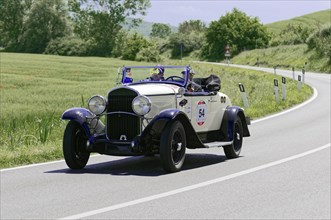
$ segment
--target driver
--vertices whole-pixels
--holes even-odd
[[[195,74],[194,70],[191,69],[189,72],[188,84],[187,85],[187,90],[191,92],[201,92],[203,91],[201,86],[193,81],[193,78]],[[185,77],[185,75],[184,75],[186,71],[182,71],[183,76]]]

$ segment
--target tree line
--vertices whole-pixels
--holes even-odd
[[[146,37],[135,32],[131,33],[123,28],[130,18],[130,28],[137,27],[151,5],[150,0],[0,0],[0,46],[6,51],[16,52],[37,53],[79,56],[96,56],[119,57],[123,59],[156,62],[162,59],[162,55],[169,53],[170,58],[179,58],[193,53],[197,57],[208,60],[223,60],[226,45],[230,45],[232,56],[244,50],[266,47],[270,40],[270,35],[265,27],[257,17],[250,17],[236,8],[208,25],[199,20],[190,20],[179,23],[178,32],[173,33],[168,25],[159,23],[153,24],[150,36]]]

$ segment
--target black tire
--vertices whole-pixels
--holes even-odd
[[[69,168],[74,169],[81,169],[85,167],[89,159],[90,154],[91,153],[86,150],[86,144],[88,139],[83,129],[77,122],[71,121],[67,124],[64,134],[63,145],[63,152],[66,164],[67,164]]]
[[[238,115],[233,125],[233,143],[230,145],[225,146],[223,147],[224,151],[225,154],[228,159],[238,158],[240,154],[242,148],[243,138],[243,130],[242,123]]]
[[[186,145],[186,136],[184,128],[180,121],[175,121],[169,123],[165,128],[161,135],[160,146],[160,157],[162,165],[165,171],[170,172],[176,172],[180,171],[183,165],[185,159]]]

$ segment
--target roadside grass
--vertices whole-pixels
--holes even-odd
[[[277,68],[292,70],[293,66],[297,72],[301,72],[303,67],[305,67],[305,71],[331,73],[330,58],[318,56],[315,51],[309,51],[306,44],[301,44],[299,45],[285,45],[263,49],[257,49],[243,52],[231,59],[231,63],[254,66],[257,66],[257,60],[259,60],[259,66],[271,67],[277,66]],[[305,66],[306,61],[307,65]]]
[[[109,90],[115,86],[118,68],[124,65],[155,65],[155,63],[144,63],[107,58],[85,57],[67,57],[43,55],[4,53],[0,53],[0,90],[1,94],[0,105],[1,114],[0,127],[0,168],[10,167],[54,160],[63,158],[62,151],[62,143],[63,133],[67,122],[60,119],[63,112],[67,109],[73,107],[86,107],[87,101],[91,95],[98,94],[105,96]],[[273,92],[273,79],[277,78],[280,82],[282,77],[255,71],[207,64],[190,63],[197,73],[195,77],[208,77],[211,73],[221,76],[222,91],[229,96],[233,105],[243,106],[237,83],[243,83],[246,89],[250,106],[245,113],[254,119],[280,111],[302,102],[312,96],[312,89],[308,86],[304,86],[299,94],[296,81],[288,79],[287,88],[288,100],[276,103]],[[188,61],[178,61],[170,60],[163,63],[165,65],[186,65]]]

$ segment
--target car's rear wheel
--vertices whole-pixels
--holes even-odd
[[[230,145],[228,145],[223,147],[224,151],[225,154],[228,159],[231,159],[239,157],[242,148],[243,138],[243,130],[242,123],[238,115],[233,125],[233,143]]]
[[[86,146],[88,138],[87,138],[85,133],[82,128],[77,122],[71,121],[67,124],[64,134],[63,145],[63,152],[66,164],[67,164],[69,168],[74,169],[81,169],[85,167],[89,159],[90,154],[91,153],[86,150]]]
[[[173,121],[168,124],[165,128],[161,136],[160,145],[160,156],[162,165],[164,169],[168,172],[176,172],[180,171],[183,165],[185,159],[186,145],[186,136],[184,128],[180,121]]]

